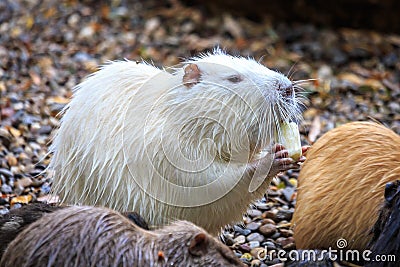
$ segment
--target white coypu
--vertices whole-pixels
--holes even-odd
[[[53,194],[59,194],[63,203],[106,206],[119,211],[136,211],[152,225],[162,225],[177,219],[189,220],[215,234],[223,226],[234,221],[239,221],[250,203],[264,194],[272,178],[280,171],[298,167],[297,162],[287,157],[287,151],[281,146],[272,144],[280,132],[279,122],[300,118],[300,102],[295,90],[299,83],[292,82],[286,77],[265,67],[252,59],[230,56],[218,49],[211,53],[202,55],[185,61],[182,66],[171,71],[161,70],[148,64],[129,61],[113,62],[105,66],[76,87],[71,101],[66,108],[51,149],[54,154],[49,168],[54,171]]]

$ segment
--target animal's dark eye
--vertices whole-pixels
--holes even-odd
[[[241,81],[242,81],[242,77],[238,75],[234,75],[232,76],[231,76],[227,78],[228,80],[229,81],[233,83],[237,83]]]

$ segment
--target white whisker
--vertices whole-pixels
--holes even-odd
[[[299,84],[311,82],[319,80],[317,79],[309,78],[311,79],[307,79],[292,81],[293,86],[294,85],[298,85]]]

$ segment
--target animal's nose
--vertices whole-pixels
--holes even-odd
[[[294,91],[294,88],[292,84],[286,85],[287,84],[283,85],[279,85],[279,86],[278,90],[283,97],[288,97],[286,98],[293,97],[295,93]]]

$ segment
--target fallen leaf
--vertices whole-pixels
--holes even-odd
[[[12,155],[8,155],[4,158],[6,158],[7,162],[9,165],[10,166],[17,166],[18,162],[17,158]]]
[[[21,132],[19,130],[14,128],[15,127],[11,127],[10,126],[9,131],[14,137],[19,137],[21,136]]]
[[[13,197],[10,202],[11,206],[17,203],[26,204],[28,204],[32,199],[32,195],[23,195],[21,196]]]
[[[347,81],[354,84],[358,86],[360,86],[364,83],[364,79],[357,75],[352,73],[342,73],[338,75],[338,77],[339,79]]]
[[[321,132],[321,125],[320,116],[316,116],[312,122],[308,136],[308,140],[311,144],[314,143]]]
[[[31,16],[27,16],[25,22],[26,28],[30,30],[33,26],[35,21],[34,22],[34,18]]]
[[[53,103],[62,104],[67,104],[71,101],[69,100],[71,99],[59,96],[55,96],[53,97],[49,97],[46,102],[49,104]]]
[[[364,83],[367,86],[369,86],[375,89],[384,88],[383,84],[379,81],[375,79],[366,79]]]
[[[41,79],[39,75],[35,72],[33,71],[29,71],[29,74],[31,78],[33,83],[36,85],[40,85],[41,83]]]

